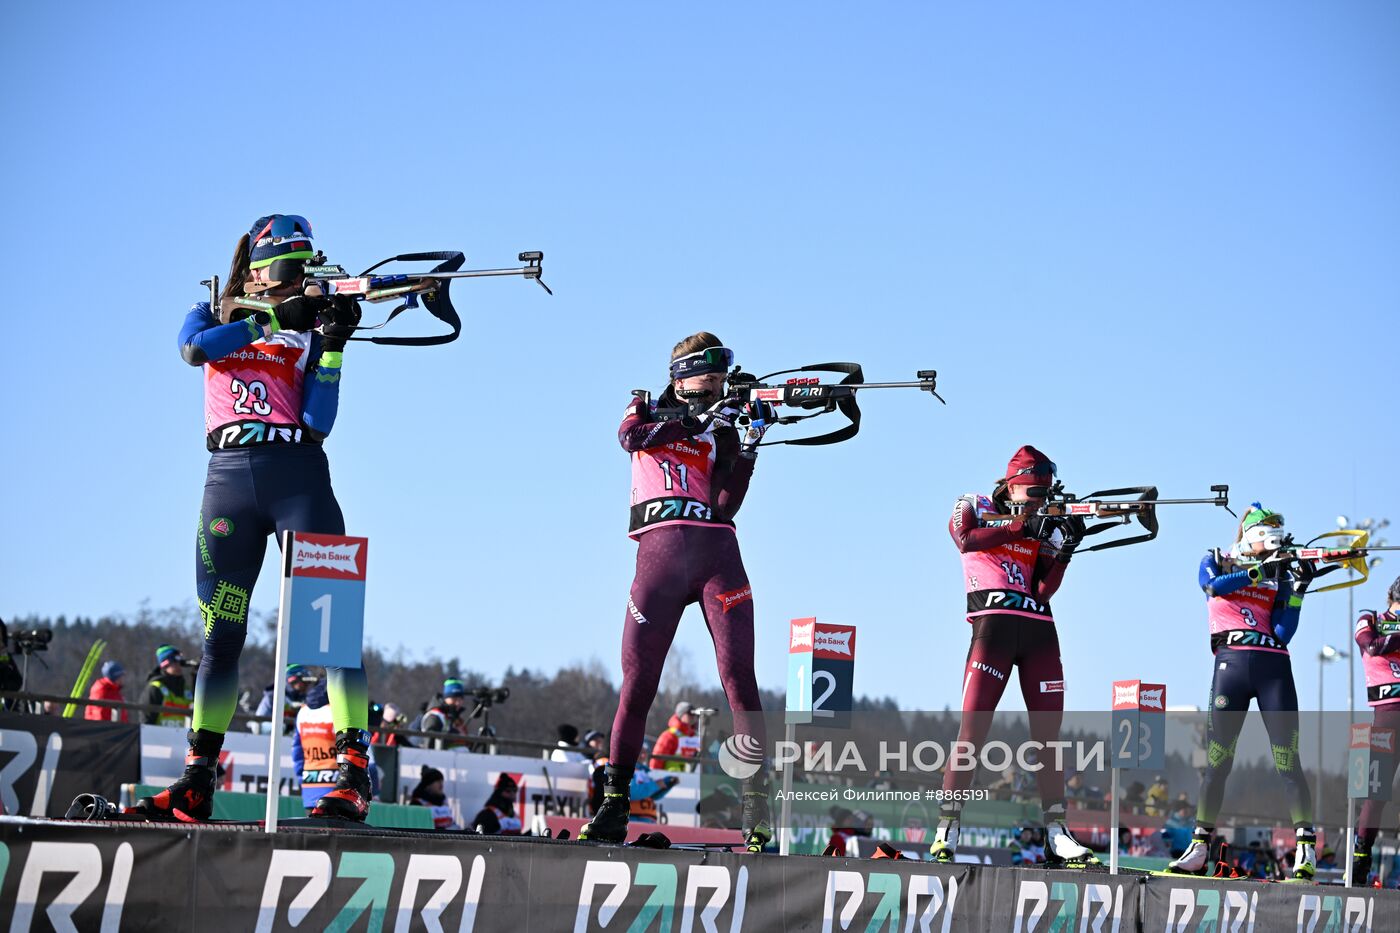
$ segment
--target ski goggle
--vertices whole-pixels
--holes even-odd
[[[713,373],[727,373],[733,364],[734,356],[730,349],[722,347],[711,347],[673,360],[670,365],[670,373],[673,380]]]
[[[1242,524],[1246,531],[1259,526],[1280,527],[1284,526],[1284,516],[1280,513],[1274,512],[1263,508],[1258,502],[1251,504],[1251,508],[1246,514]]]
[[[1007,479],[1008,480],[1024,475],[1057,477],[1057,465],[1052,462],[1047,462],[1020,469],[1011,474]]]
[[[266,258],[253,259],[249,265],[250,269],[257,269],[282,261],[295,261],[303,263],[313,257],[311,225],[306,219],[298,215],[284,215],[271,218],[255,237],[250,237],[252,253],[255,257],[260,254]],[[289,281],[296,277],[291,266],[283,266],[283,276],[275,277],[276,281]]]
[[[279,215],[270,219],[258,234],[250,238],[254,245],[274,245],[286,240],[297,239],[309,239],[313,236],[311,224],[304,217],[297,215]]]

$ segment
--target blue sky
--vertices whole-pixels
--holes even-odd
[[[856,691],[897,696],[908,709],[957,704],[967,639],[958,560],[944,525],[957,495],[987,488],[1022,442],[1050,452],[1073,490],[1154,483],[1168,496],[1205,496],[1210,483],[1229,483],[1238,503],[1261,497],[1303,535],[1332,527],[1337,513],[1400,517],[1390,369],[1400,254],[1400,6],[1384,2],[1073,4],[455,5],[214,8],[181,4],[8,6],[0,14],[7,221],[0,230],[10,286],[0,296],[8,333],[0,379],[8,404],[0,615],[124,612],[192,597],[193,527],[205,471],[199,374],[179,361],[174,337],[203,277],[226,270],[236,237],[264,212],[304,213],[330,257],[355,268],[407,250],[463,249],[474,266],[508,265],[521,249],[543,249],[553,298],[517,279],[454,287],[467,333],[442,349],[350,348],[339,421],[326,449],[350,531],[373,539],[367,629],[377,644],[450,654],[489,672],[599,658],[614,673],[635,546],[625,537],[629,466],[613,432],[632,387],[662,388],[669,346],[697,328],[718,332],[750,372],[848,358],[882,380],[936,367],[947,409],[916,392],[870,395],[862,435],[836,448],[767,450],[738,524],[758,608],[760,681],[782,684],[787,619],[807,615],[860,626]],[[1204,702],[1211,670],[1196,562],[1234,528],[1224,511],[1201,506],[1171,510],[1156,543],[1077,559],[1056,602],[1072,708],[1101,706],[1115,677],[1166,680],[1171,702]],[[1310,598],[1295,644],[1299,693],[1316,697],[1316,649],[1349,639],[1345,593]],[[678,639],[702,679],[715,680],[708,635],[692,610]],[[1378,605],[1400,559],[1356,592],[1360,605]],[[1328,707],[1346,708],[1345,677],[1327,678]],[[271,560],[254,601],[276,605]]]

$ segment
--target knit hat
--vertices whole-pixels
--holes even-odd
[[[442,692],[443,698],[452,697],[463,697],[466,693],[464,684],[459,679],[448,679],[443,682]]]
[[[675,708],[674,714],[677,716],[685,715],[692,711],[692,704],[688,701],[680,701]]]
[[[1284,523],[1284,515],[1265,508],[1258,502],[1252,502],[1250,508],[1246,513],[1241,522],[1241,532],[1247,531],[1260,523],[1274,527],[1281,527]]]
[[[110,660],[101,665],[101,674],[103,677],[114,681],[124,675],[124,668],[117,660]]]
[[[175,646],[166,644],[157,648],[155,655],[157,664],[161,664],[171,659],[178,660],[183,660],[181,653]]]
[[[1003,482],[1008,486],[1015,485],[1048,485],[1057,474],[1057,467],[1047,456],[1032,446],[1026,445],[1021,447],[1009,461]]]
[[[290,259],[311,260],[315,254],[312,242],[311,226],[304,216],[273,214],[258,218],[250,229],[250,269],[259,269],[270,265],[278,259]]]
[[[308,675],[308,670],[305,666],[295,663],[287,665],[285,674],[289,681],[294,678],[303,678]]]
[[[571,745],[578,744],[579,730],[571,724],[562,724],[557,727],[557,732],[559,740]]]

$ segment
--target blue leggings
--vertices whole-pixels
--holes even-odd
[[[289,444],[242,450],[221,450],[211,453],[197,533],[196,560],[197,597],[204,622],[204,647],[194,697],[193,726],[198,730],[226,733],[236,705],[238,692],[238,662],[245,641],[252,592],[264,558],[268,536],[289,530],[328,534],[344,534],[344,518],[331,486],[327,459],[321,446]],[[328,669],[328,687],[336,729],[366,729],[368,717],[367,681],[363,669]]]
[[[1280,652],[1222,647],[1214,653],[1214,672],[1208,709],[1208,758],[1198,805],[1197,823],[1213,828],[1220,809],[1228,776],[1232,767],[1238,739],[1252,700],[1257,699],[1269,739],[1276,770],[1285,783],[1290,801],[1290,815],[1295,827],[1312,827],[1312,802],[1307,778],[1299,763],[1299,727],[1298,704],[1289,655]]]

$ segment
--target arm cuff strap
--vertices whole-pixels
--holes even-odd
[[[342,365],[342,351],[327,351],[322,353],[318,364],[321,369],[339,369]]]

